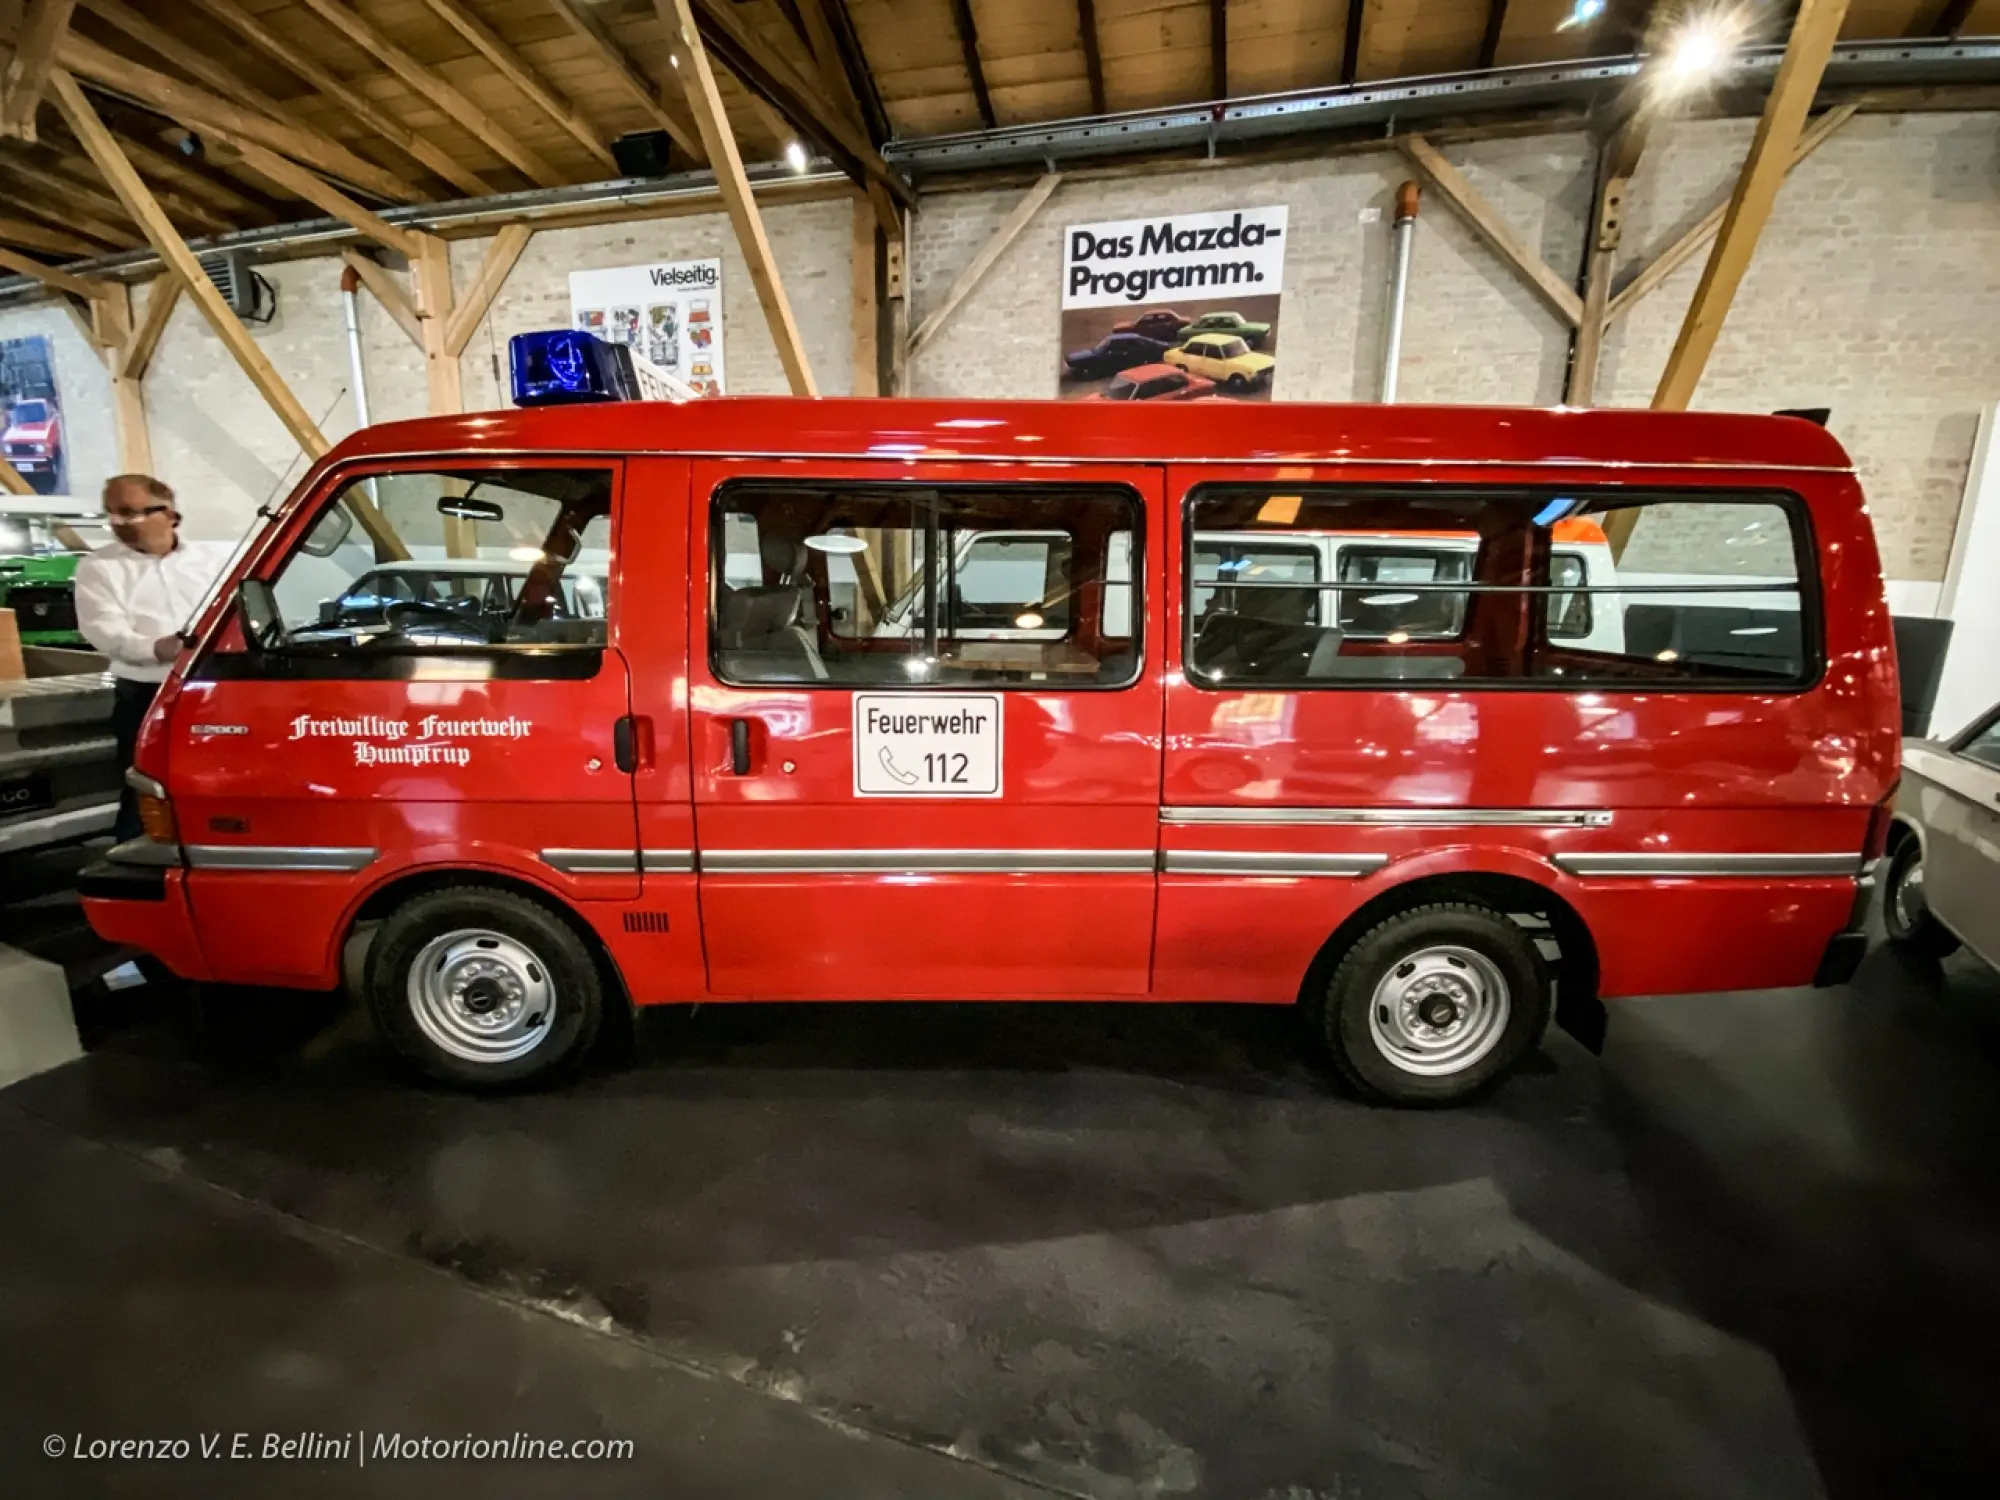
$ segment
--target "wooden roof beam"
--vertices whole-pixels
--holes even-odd
[[[242,217],[267,215],[267,207],[162,152],[152,150],[127,137],[122,142],[127,158],[141,174],[157,183],[173,183],[185,189],[185,193],[154,187],[154,196],[176,221],[188,223],[210,232],[223,232],[243,226],[224,216],[228,212]],[[67,158],[67,165],[89,172],[93,181],[103,183],[86,153]]]
[[[109,91],[198,128],[228,130],[311,166],[336,179],[390,201],[413,202],[424,196],[413,184],[364,159],[331,138],[306,127],[272,119],[154,69],[136,63],[84,37],[71,34],[58,52],[63,68]]]
[[[616,170],[616,160],[597,129],[580,113],[576,106],[543,80],[530,63],[458,0],[423,0],[429,9],[476,49],[503,77],[571,136],[602,166]]]
[[[1804,122],[1847,11],[1847,0],[1802,0],[1793,22],[1782,60],[1711,252],[1654,395],[1654,409],[1685,410],[1689,404],[1791,164]]]
[[[1919,23],[1913,26],[1909,34],[1915,36],[1927,34],[1936,38],[1955,38],[1966,24],[1976,0],[1946,0],[1929,27],[1924,27]]]
[[[385,311],[418,348],[423,348],[424,336],[420,320],[408,292],[384,266],[357,248],[347,247],[342,250],[342,261],[356,272],[360,280],[376,298]]]
[[[307,169],[248,140],[217,137],[238,154],[244,166],[393,252],[411,257],[416,256],[420,244],[416,233],[395,227]]]
[[[277,119],[298,123],[295,115],[278,100],[242,79],[203,49],[185,41],[138,12],[123,0],[81,0],[82,5],[109,25],[147,48],[192,78],[223,95]]]
[[[545,0],[552,12],[569,26],[574,34],[594,52],[602,66],[645,110],[655,127],[666,132],[673,142],[697,162],[707,161],[698,130],[692,119],[683,119],[668,105],[661,91],[639,68],[598,19],[575,0]]]
[[[1340,82],[1344,85],[1353,85],[1357,80],[1359,59],[1364,35],[1366,0],[1347,0],[1347,12],[1345,17]]]
[[[332,446],[218,291],[88,101],[78,82],[59,69],[52,79],[56,99],[72,129],[171,272],[179,278],[231,354],[304,451],[316,460]]]
[[[190,0],[210,16],[224,24],[324,96],[340,104],[361,124],[433,173],[470,196],[486,196],[497,192],[496,186],[421,135],[400,123],[285,37],[278,34],[242,8],[237,0]]]
[[[950,0],[951,11],[964,65],[980,118],[987,129],[996,128],[997,121],[979,52],[977,28],[968,0]]]
[[[44,196],[59,209],[64,224],[120,249],[136,248],[142,241],[135,230],[124,224],[123,208],[116,200],[97,193],[76,180],[10,156],[0,157],[0,166],[10,175],[39,189],[39,194],[24,197]]]
[[[58,292],[87,299],[99,299],[111,295],[106,283],[80,277],[0,247],[0,268],[36,280]]]
[[[838,0],[799,0],[797,14],[799,28],[803,33],[824,86],[856,126],[866,132],[869,128],[866,102],[850,76],[827,7]],[[871,179],[863,185],[876,219],[887,235],[900,238],[901,220],[897,205],[881,182]]]
[[[723,0],[689,0],[705,46],[743,82],[770,101],[803,132],[823,144],[855,182],[878,181],[902,204],[912,201],[909,185],[884,161],[873,142],[828,99],[824,89],[802,78],[790,63],[750,30]]]
[[[1579,325],[1582,314],[1580,295],[1517,235],[1491,203],[1423,136],[1415,134],[1401,138],[1399,145],[1406,156],[1492,249],[1499,253],[1572,329]]]
[[[0,74],[0,137],[14,137],[30,142],[36,141],[36,116],[62,43],[68,31],[76,0],[29,0],[12,56]]]
[[[115,374],[121,379],[143,380],[185,286],[177,275],[169,272],[153,279],[141,320],[119,352]]]
[[[1102,115],[1108,112],[1107,99],[1097,20],[1095,0],[1077,0],[1079,16],[1079,29],[1093,114]]]
[[[0,244],[10,244],[51,254],[80,258],[92,257],[102,253],[100,246],[75,234],[55,229],[33,221],[9,216],[0,216]]]
[[[455,360],[461,355],[521,256],[533,232],[531,227],[520,224],[502,226],[495,236],[472,283],[458,296],[445,324],[443,338],[446,355]]]
[[[702,31],[689,0],[654,0],[658,13],[679,46],[684,74],[689,78],[688,97],[754,287],[793,394],[812,397],[818,394],[803,346],[715,82]]]
[[[300,3],[381,64],[541,187],[565,186],[568,180],[536,152],[522,143],[498,121],[452,85],[379,30],[343,0],[300,0]]]
[[[1227,0],[1209,0],[1210,44],[1210,98],[1218,101],[1228,98],[1228,37]]]
[[[950,317],[975,288],[1005,251],[1019,236],[1061,182],[1063,174],[1052,172],[1044,175],[1027,191],[966,267],[959,273],[936,306],[925,318],[908,340],[906,359],[911,362],[936,337]]]

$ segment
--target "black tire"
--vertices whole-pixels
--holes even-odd
[[[1227,385],[1230,390],[1240,392],[1248,390],[1250,383],[1246,377],[1239,373],[1228,376]]]
[[[1339,959],[1317,1005],[1317,1026],[1339,1075],[1364,1098],[1403,1106],[1434,1107],[1462,1102],[1498,1080],[1541,1038],[1551,1010],[1551,977],[1531,938],[1501,911],[1471,903],[1434,903],[1398,913],[1361,934]],[[1456,1008],[1458,1015],[1413,1037],[1426,1002]],[[1391,1001],[1378,1010],[1377,996],[1400,976],[1412,987],[1400,1003]]]
[[[376,1027],[403,1057],[434,1079],[472,1089],[503,1089],[550,1077],[576,1065],[590,1050],[603,1023],[604,999],[599,970],[584,940],[556,913],[529,898],[507,891],[461,885],[412,897],[383,922],[370,949],[364,987]]]
[[[1904,951],[1925,958],[1943,958],[1960,948],[1960,941],[1936,919],[1928,907],[1924,886],[1921,844],[1913,834],[1902,843],[1890,859],[1883,894],[1883,921],[1891,942]]]

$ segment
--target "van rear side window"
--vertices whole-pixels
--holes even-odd
[[[1056,685],[1079,688],[1124,686],[1136,680],[1139,644],[1132,624],[1141,617],[1131,537],[1141,530],[1138,497],[1125,488],[1108,486],[847,486],[738,482],[718,491],[711,523],[711,665],[720,681],[742,685],[780,682],[840,686]]]
[[[1554,689],[1657,683],[1692,689],[1802,687],[1819,672],[1820,632],[1810,532],[1802,502],[1785,492],[1646,492],[1563,489],[1212,486],[1196,489],[1187,508],[1187,675],[1198,685],[1221,688],[1241,683],[1327,689],[1402,681]],[[1204,567],[1203,557],[1258,557],[1280,547],[1295,548],[1323,563],[1317,576]]]

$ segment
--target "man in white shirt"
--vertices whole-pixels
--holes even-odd
[[[233,550],[227,544],[191,542],[180,539],[173,491],[162,480],[132,473],[107,480],[102,500],[114,540],[79,561],[73,581],[78,628],[92,646],[109,659],[115,692],[112,721],[122,765],[130,766],[142,720],[182,645],[179,635],[205,600]],[[135,796],[128,788],[121,801],[115,835],[121,842],[141,835]]]

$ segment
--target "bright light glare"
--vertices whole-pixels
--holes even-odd
[[[1014,621],[1015,627],[1024,630],[1031,630],[1043,628],[1044,622],[1044,617],[1030,608],[1018,615]]]
[[[1742,24],[1734,15],[1717,14],[1689,19],[1667,40],[1659,66],[1659,78],[1669,92],[1685,91],[1711,78],[1724,67],[1742,38]]]
[[[785,149],[785,161],[793,172],[802,173],[806,171],[809,159],[806,150],[800,142],[795,140],[788,143]]]
[[[1558,32],[1589,24],[1603,14],[1606,6],[1606,0],[1575,0],[1572,10],[1555,28]]]
[[[511,549],[508,554],[510,560],[527,563],[537,563],[543,561],[543,554],[541,550],[533,547],[516,547]]]

